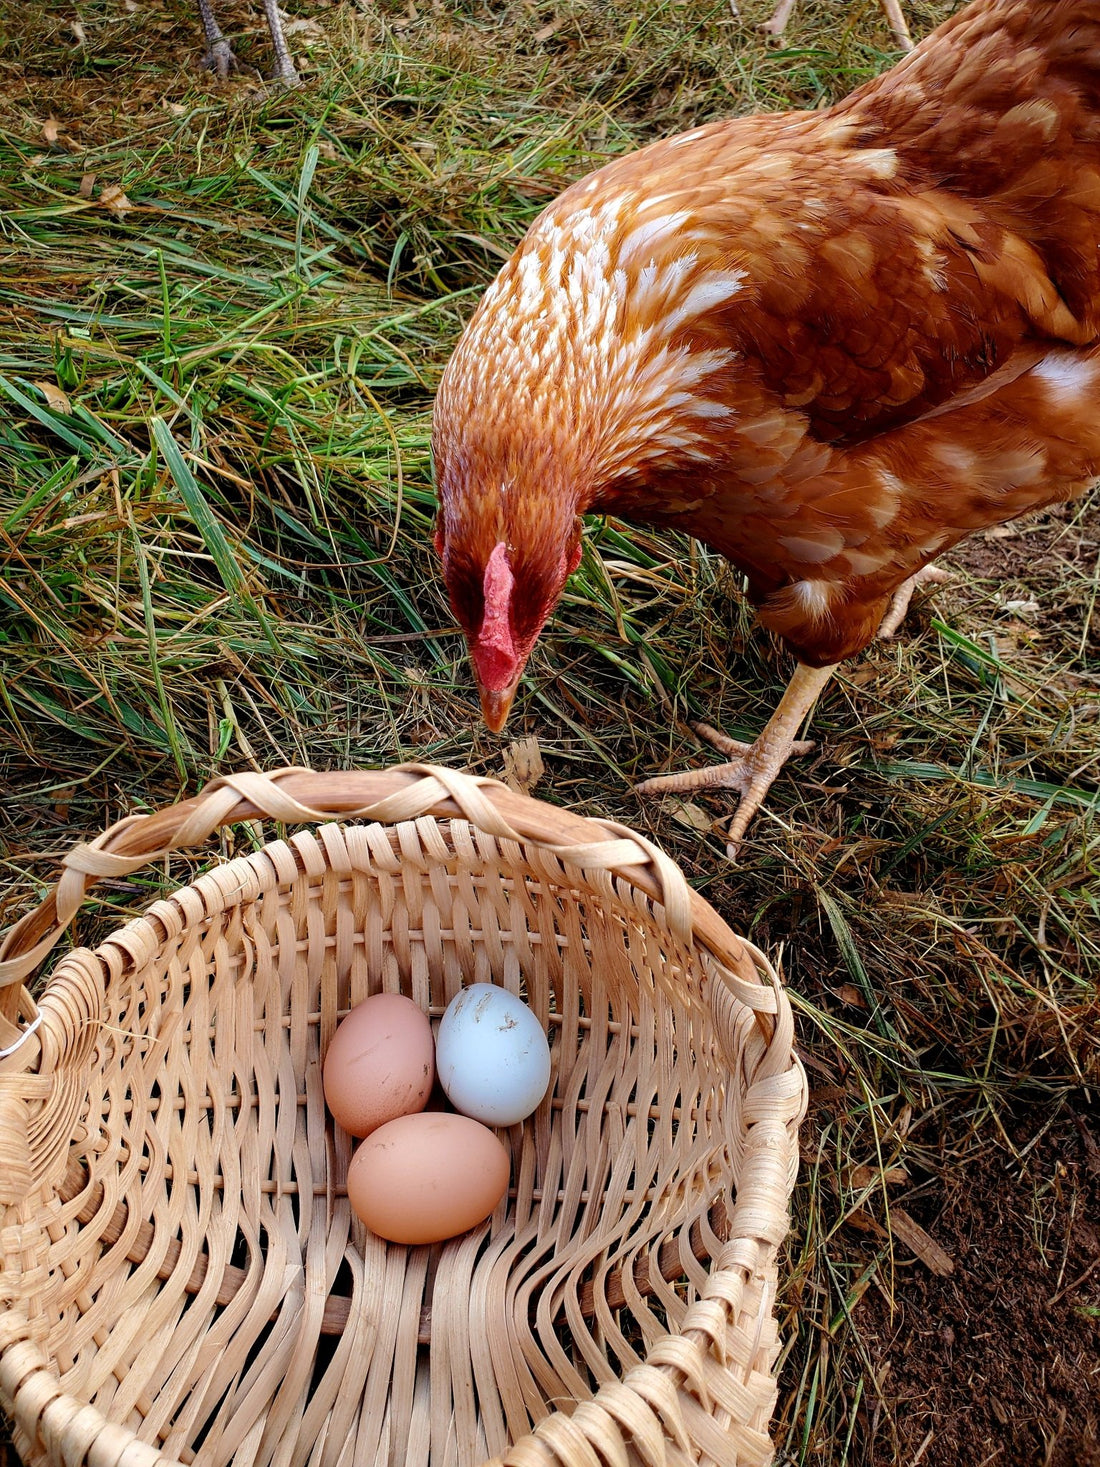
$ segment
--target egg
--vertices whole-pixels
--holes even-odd
[[[430,1020],[415,1002],[401,994],[383,993],[372,995],[353,1008],[338,1026],[325,1054],[323,1073],[323,1089],[328,1108],[335,1120],[352,1135],[363,1138],[388,1121],[423,1109],[431,1093],[434,1076],[434,1048]]]
[[[373,1132],[356,1150],[348,1169],[347,1192],[352,1208],[370,1230],[391,1242],[415,1245],[439,1242],[463,1233],[488,1217],[507,1191],[510,1169],[509,1152],[491,1130],[466,1116],[426,1111],[393,1119]]]
[[[442,1017],[436,1039],[436,1065],[441,1086],[455,1108],[466,1115],[491,1126],[507,1126],[519,1122],[534,1111],[548,1089],[551,1066],[548,1038],[530,1008],[511,992],[494,984],[476,983],[462,989],[449,1004]]]

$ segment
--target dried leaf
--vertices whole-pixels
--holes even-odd
[[[546,771],[537,737],[529,736],[510,744],[504,755],[504,781],[511,790],[527,795]]]
[[[1041,611],[1040,603],[1033,599],[1015,599],[1003,601],[1002,610],[1029,613]]]
[[[56,143],[60,132],[60,123],[54,118],[50,116],[42,126],[41,131],[43,139],[52,146]]]
[[[116,516],[120,524],[125,523],[125,515],[122,502],[120,476],[118,469],[113,466],[99,482],[99,487],[103,489],[109,487],[112,493],[115,505]]]
[[[955,1265],[950,1255],[904,1210],[892,1207],[889,1218],[890,1228],[896,1239],[915,1254],[935,1275],[946,1277],[953,1273]]]
[[[129,211],[135,207],[120,186],[113,184],[103,186],[100,195],[100,202],[118,217],[122,217]]]
[[[696,831],[706,833],[713,829],[714,819],[710,813],[695,803],[672,798],[668,798],[662,802],[664,808],[672,817],[678,823]]]
[[[862,1208],[854,1208],[846,1215],[845,1222],[858,1230],[879,1238],[885,1238],[887,1234],[884,1228]]]
[[[78,20],[73,20],[68,23],[68,28],[79,45],[84,45],[86,42],[86,33],[82,23]]]
[[[41,391],[46,399],[48,406],[54,411],[70,416],[72,410],[70,401],[65,392],[53,383],[46,381],[36,381],[32,384]]]
[[[79,144],[68,134],[59,130],[61,125],[51,118],[49,123],[44,126],[43,131],[45,136],[47,126],[50,134],[46,138],[53,152],[63,151],[72,154],[78,153],[81,149]]]
[[[86,199],[91,199],[93,194],[94,185],[97,175],[94,173],[85,173],[82,177],[78,192],[80,197]]]
[[[902,1167],[893,1167],[880,1169],[865,1165],[859,1165],[851,1169],[847,1179],[852,1188],[861,1189],[882,1182],[893,1185],[901,1184],[909,1180],[907,1171]]]

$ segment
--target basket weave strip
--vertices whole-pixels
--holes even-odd
[[[8,984],[19,985],[93,878],[256,814],[297,822],[368,810],[371,825],[322,824],[211,870],[90,951],[68,952],[39,1000],[37,1031],[0,1063],[0,1175],[0,1397],[14,1412],[24,1459],[66,1467],[171,1464],[449,1464],[766,1463],[774,1395],[776,1250],[785,1233],[806,1084],[793,1054],[790,1006],[765,958],[726,927],[657,847],[619,826],[587,821],[453,771],[411,767],[374,775],[235,775],[173,810],[125,822],[70,857],[51,910],[10,933],[2,949]],[[345,1178],[353,1144],[325,1115],[320,1080],[323,1055],[342,1014],[372,991],[404,991],[435,1017],[464,983],[489,980],[523,993],[552,1038],[553,1088],[534,1115],[507,1134],[514,1162],[509,1194],[485,1225],[436,1248],[396,1248],[367,1233],[348,1207]]]

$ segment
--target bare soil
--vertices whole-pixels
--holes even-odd
[[[863,1403],[864,1462],[985,1467],[1097,1467],[1100,1462],[1100,1129],[1094,1116],[1065,1111],[1051,1123],[1048,1112],[1027,1113],[1008,1129],[1006,1150],[963,1172],[950,1169],[906,1208],[953,1260],[955,1270],[942,1278],[900,1254],[894,1301],[878,1290],[869,1290],[860,1306],[859,1329],[869,1353],[880,1396]]]

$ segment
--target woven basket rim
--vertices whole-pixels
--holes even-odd
[[[302,860],[300,835],[268,841],[255,850],[221,860],[193,878],[150,902],[148,906],[101,939],[94,949],[74,949],[62,956],[38,1002],[39,1019],[43,1016],[43,1001],[55,979],[64,975],[64,964],[78,954],[97,960],[116,977],[139,967],[155,948],[179,935],[189,923],[214,920],[240,901],[264,894],[310,873]],[[766,1035],[770,1042],[779,1005],[780,977],[765,953],[750,941],[733,935],[739,950],[720,960],[709,946],[692,941],[736,1000],[768,1024]],[[327,828],[343,831],[378,828],[397,838],[402,824],[449,826],[459,817],[422,816],[414,822],[398,822],[392,825],[354,821],[324,822],[314,833],[322,839]],[[595,889],[591,872],[604,873],[606,867],[563,863],[563,874],[571,869],[571,879]],[[189,895],[202,902],[202,914],[190,909]],[[621,888],[615,898],[624,907],[629,905]],[[614,885],[629,884],[629,876],[616,876]],[[545,850],[544,842],[523,842],[521,847],[530,844]],[[296,867],[292,873],[285,864],[289,858]]]
[[[62,858],[62,875],[40,904],[0,936],[0,1072],[26,1033],[17,1019],[33,1024],[38,1008],[26,987],[68,927],[90,887],[102,878],[126,875],[177,850],[201,844],[220,826],[258,819],[319,826],[330,821],[393,824],[426,816],[464,818],[488,835],[537,844],[572,864],[609,870],[661,902],[670,928],[686,941],[697,941],[729,969],[742,969],[746,955],[752,967],[767,975],[757,1012],[775,1014],[774,992],[781,983],[768,957],[738,933],[688,884],[678,866],[660,848],[627,825],[583,816],[511,789],[501,782],[436,765],[407,763],[382,771],[316,771],[293,765],[265,774],[249,770],[216,778],[193,797],[156,812],[124,817],[93,840],[79,842]]]

